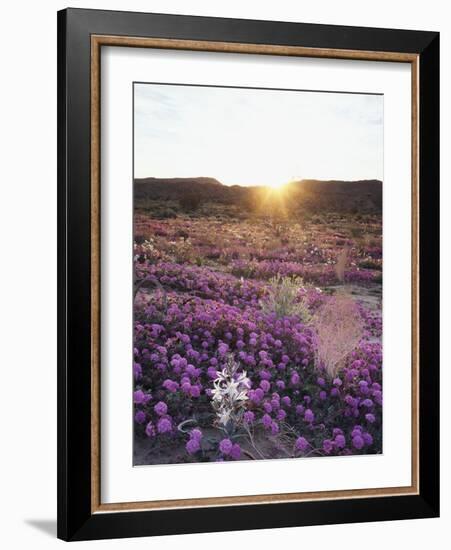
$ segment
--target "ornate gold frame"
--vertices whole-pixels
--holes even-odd
[[[123,36],[91,35],[91,294],[91,328],[92,332],[91,353],[91,513],[139,510],[160,510],[174,508],[191,508],[233,505],[259,504],[352,498],[379,497],[419,494],[419,251],[419,96],[419,55],[407,53],[311,48],[238,43],[131,37]],[[411,486],[406,487],[389,487],[385,488],[276,494],[137,502],[101,503],[100,494],[100,184],[100,52],[102,46],[133,47],[269,55],[364,60],[407,63],[411,64],[412,122],[412,312],[412,474]]]

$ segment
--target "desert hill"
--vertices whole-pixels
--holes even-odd
[[[267,188],[263,186],[246,187],[237,185],[229,186],[224,185],[215,178],[207,177],[179,178],[149,178],[135,178],[134,185],[135,206],[145,208],[153,201],[161,201],[198,202],[214,202],[237,206],[247,209],[258,203],[267,192]],[[290,207],[297,207],[314,211],[324,210],[344,212],[369,212],[380,213],[382,208],[382,182],[378,180],[345,181],[337,180],[299,180],[286,184],[284,193],[289,199]]]

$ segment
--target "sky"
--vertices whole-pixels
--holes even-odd
[[[149,84],[134,83],[134,165],[135,177],[212,177],[227,185],[277,185],[297,179],[337,179],[342,180],[383,179],[383,96],[377,95],[214,87]]]

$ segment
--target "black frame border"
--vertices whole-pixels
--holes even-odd
[[[58,12],[58,447],[58,537],[64,540],[82,540],[311,525],[439,517],[439,33],[433,32],[353,27],[94,10],[68,8]],[[420,488],[419,495],[179,509],[98,513],[91,513],[91,316],[91,193],[90,42],[93,34],[177,39],[387,52],[413,53],[419,56],[419,299],[420,386],[419,447]]]

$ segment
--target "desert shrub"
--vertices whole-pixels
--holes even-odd
[[[156,247],[154,239],[139,239],[135,238],[134,247],[134,255],[135,263],[156,263],[161,257],[161,252]]]
[[[368,269],[381,270],[382,268],[381,264],[371,259],[367,259],[360,262],[359,265],[360,268]]]
[[[185,211],[196,211],[200,206],[202,201],[200,196],[194,193],[185,193],[180,199],[180,204],[181,208]]]
[[[268,295],[261,302],[261,307],[264,313],[269,315],[273,314],[278,318],[297,316],[302,322],[307,323],[310,321],[311,317],[307,304],[302,296],[299,296],[299,292],[303,287],[303,280],[299,277],[283,277],[279,274],[269,280],[269,286]]]
[[[376,247],[380,247],[381,243],[381,241],[380,237],[374,236],[367,234],[364,237],[364,243],[365,247],[370,248]]]
[[[257,260],[252,259],[250,260],[239,260],[232,263],[232,269],[231,271],[235,276],[247,278],[245,279],[253,278],[256,276],[259,263]]]
[[[260,203],[261,202],[257,194],[254,190],[251,190],[248,195],[245,196],[242,200],[240,204],[241,208],[242,208],[247,212],[255,212],[259,209]]]
[[[378,283],[381,284],[383,279],[382,278],[382,274],[378,274],[373,277],[373,281],[374,283]]]
[[[156,217],[163,219],[172,219],[177,218],[177,214],[175,210],[168,208],[159,210],[156,214]]]
[[[358,238],[363,236],[364,232],[362,228],[359,226],[351,226],[349,229],[349,231],[350,235],[354,238]]]
[[[177,229],[175,233],[175,236],[181,238],[185,239],[185,240],[189,238],[189,233],[186,231],[182,229]]]
[[[312,319],[317,338],[316,363],[318,368],[323,368],[331,378],[335,377],[345,363],[348,356],[358,345],[364,334],[364,323],[356,303],[349,297],[345,295],[337,295],[320,307]]]
[[[272,223],[271,224],[272,230],[275,236],[279,238],[286,233],[286,229],[285,226],[279,223],[274,222]]]
[[[168,248],[169,254],[173,257],[176,262],[188,262],[192,261],[193,257],[193,249],[192,244],[190,239],[181,237],[177,240],[171,242]]]

